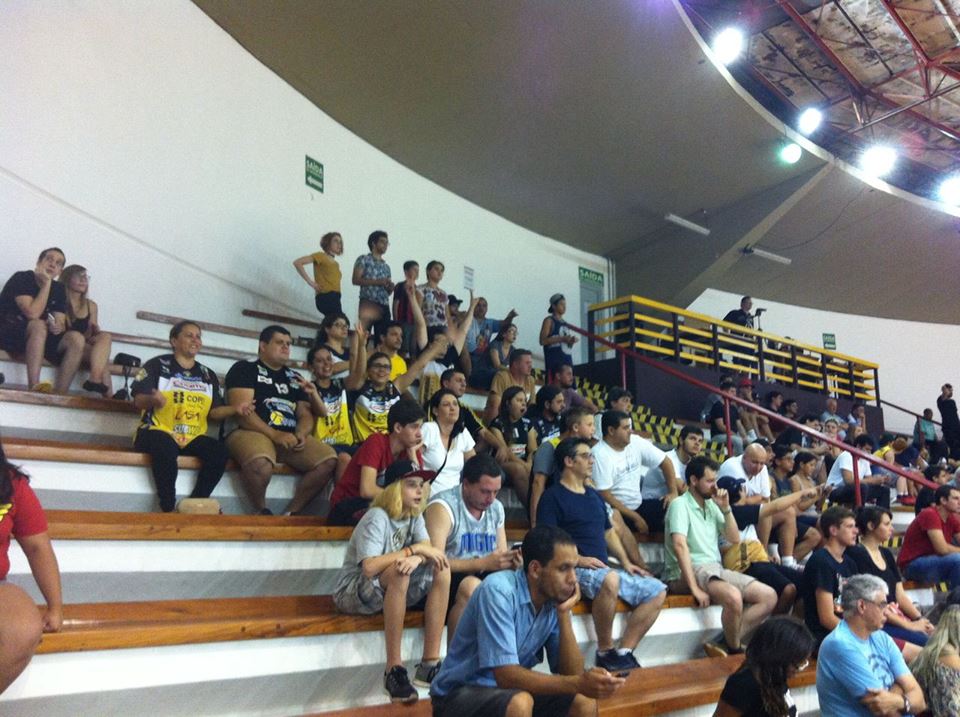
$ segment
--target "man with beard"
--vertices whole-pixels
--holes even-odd
[[[742,639],[770,615],[777,603],[777,596],[774,590],[747,575],[723,568],[718,543],[721,534],[730,543],[740,543],[740,534],[731,509],[727,491],[717,488],[718,464],[707,457],[695,457],[686,466],[686,477],[690,489],[670,503],[665,519],[666,579],[672,592],[692,594],[698,607],[704,608],[713,603],[722,605],[722,633],[704,644],[705,653],[711,657],[743,652]]]

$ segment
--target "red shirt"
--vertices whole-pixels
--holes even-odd
[[[898,557],[898,564],[902,570],[909,562],[918,557],[937,554],[929,538],[927,531],[932,530],[941,530],[946,541],[950,543],[955,535],[960,533],[960,517],[954,514],[948,514],[946,521],[942,520],[936,506],[931,506],[922,510],[908,528],[904,536],[903,544]]]
[[[374,433],[365,440],[354,455],[334,489],[330,499],[331,507],[346,499],[360,497],[360,475],[362,467],[367,466],[376,468],[378,483],[390,465],[404,454],[406,449],[395,455],[391,452],[389,435]],[[418,450],[418,463],[422,468],[422,456]]]
[[[0,580],[5,579],[10,567],[8,554],[11,538],[27,537],[46,532],[48,528],[42,507],[26,480],[14,472],[12,502],[0,504]]]

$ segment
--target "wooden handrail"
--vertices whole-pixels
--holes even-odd
[[[258,340],[260,331],[251,330],[209,322],[145,311],[138,311],[136,315],[138,319],[169,325],[173,325],[183,321],[189,321],[200,327],[202,331],[206,331]],[[311,347],[315,341],[311,338],[301,336],[295,338],[295,343],[303,347]]]
[[[318,330],[322,328],[321,324],[314,321],[254,310],[244,309],[241,313],[245,316],[257,318],[282,324],[292,324]]]

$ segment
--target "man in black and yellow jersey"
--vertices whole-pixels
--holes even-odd
[[[223,475],[227,457],[226,449],[221,441],[206,435],[208,420],[222,420],[231,416],[249,414],[253,409],[252,401],[241,402],[234,406],[223,405],[217,373],[195,360],[202,347],[201,329],[196,323],[181,321],[173,326],[170,332],[170,342],[174,352],[149,359],[141,369],[132,387],[134,403],[142,412],[134,444],[136,449],[149,454],[161,511],[172,512],[176,506],[175,485],[178,473],[177,458],[181,455],[200,457],[202,465],[191,498],[208,498]]]
[[[289,331],[280,326],[270,325],[260,333],[258,360],[236,362],[226,376],[227,401],[235,407],[253,400],[254,409],[251,413],[237,417],[239,426],[228,435],[226,442],[229,453],[241,466],[241,479],[255,512],[262,515],[273,514],[266,506],[266,490],[278,460],[303,475],[285,512],[297,515],[320,493],[333,474],[336,463],[335,450],[313,437],[315,418],[311,406],[319,407],[320,401],[316,387],[286,365],[290,357],[291,337]]]

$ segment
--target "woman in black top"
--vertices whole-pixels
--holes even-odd
[[[786,681],[808,666],[814,645],[814,638],[804,624],[792,618],[783,616],[770,618],[759,626],[746,650],[746,658],[741,668],[729,677],[721,694],[714,717],[796,717],[797,709]]]
[[[913,659],[920,651],[903,646],[903,641],[923,647],[935,627],[920,612],[904,591],[902,579],[894,557],[889,549],[883,546],[893,534],[892,515],[888,509],[870,505],[859,510],[856,520],[860,536],[860,544],[847,549],[846,554],[856,563],[858,571],[880,577],[888,586],[885,631],[895,639],[903,652],[906,659]]]
[[[83,383],[83,390],[109,397],[112,393],[112,379],[107,366],[112,349],[112,336],[100,329],[97,303],[88,298],[89,276],[85,267],[78,265],[70,265],[63,270],[60,279],[66,290],[68,328],[83,334],[85,341],[82,359],[89,365],[89,379]]]
[[[527,409],[527,401],[522,387],[512,386],[505,390],[502,397],[499,415],[489,426],[494,435],[503,441],[511,452],[520,460],[525,462],[532,468],[533,456],[537,448],[537,435],[531,421],[525,416]]]

